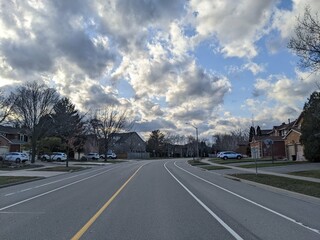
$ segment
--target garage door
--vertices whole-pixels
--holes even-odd
[[[295,156],[295,150],[294,145],[288,145],[288,158],[289,160],[293,160],[292,157],[294,154]]]
[[[5,153],[9,152],[9,148],[6,146],[0,146],[0,155],[1,159],[4,158]]]
[[[300,161],[305,161],[305,159],[303,151],[303,146],[301,145],[297,145],[297,160]]]

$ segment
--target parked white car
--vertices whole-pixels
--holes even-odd
[[[241,159],[243,157],[242,154],[231,151],[227,151],[223,152],[220,152],[219,156],[220,158],[225,160],[228,159]]]
[[[45,154],[40,157],[42,159],[40,160],[47,161],[66,161],[67,159],[67,155],[65,153],[61,152],[53,152],[53,153],[49,155],[50,154]]]
[[[18,152],[10,152],[5,154],[4,160],[7,161],[18,163],[22,162],[23,163],[27,162],[29,159],[28,155],[24,153]]]
[[[113,152],[109,151],[107,154],[107,158],[110,159],[116,159],[117,157],[117,155]]]
[[[107,159],[105,158],[110,159],[116,159],[117,157],[117,156],[114,152],[109,150],[107,153],[107,157],[106,158],[105,154],[101,154],[100,157],[102,159]]]
[[[88,159],[86,160],[98,160],[100,157],[98,153],[89,153],[86,155],[84,156]]]

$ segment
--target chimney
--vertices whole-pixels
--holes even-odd
[[[290,119],[289,117],[288,122],[290,125]]]

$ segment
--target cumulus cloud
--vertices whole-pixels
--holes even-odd
[[[287,39],[291,37],[294,33],[294,26],[296,25],[297,17],[303,17],[304,11],[306,6],[310,6],[311,8],[311,12],[315,13],[316,12],[320,9],[320,2],[317,0],[292,0],[292,9],[277,9],[275,12],[274,18],[273,22],[272,27],[277,30],[280,31],[280,35],[283,39]]]
[[[235,56],[252,58],[258,54],[255,44],[268,30],[268,24],[277,0],[267,1],[243,0],[235,2],[231,0],[226,1],[192,0],[190,2],[190,11],[196,12],[196,19],[193,21],[196,29],[199,34],[199,38],[206,38],[212,35],[219,41],[219,50],[226,56],[231,57]]]
[[[314,79],[305,73],[296,71],[297,79],[292,79],[282,75],[275,75],[261,78],[260,74],[265,73],[267,64],[262,64],[254,59],[261,50],[257,45],[272,30],[276,38],[269,38],[269,47],[274,46],[275,52],[277,41],[282,40],[290,35],[285,28],[293,24],[293,17],[300,11],[304,1],[293,0],[293,11],[277,9],[278,0],[265,1],[243,0],[235,2],[231,0],[192,0],[188,1],[122,0],[105,0],[43,1],[30,0],[28,1],[2,1],[0,10],[0,87],[11,88],[26,81],[42,81],[55,88],[63,96],[68,96],[81,111],[95,110],[110,105],[126,109],[133,113],[137,123],[137,131],[148,131],[159,129],[182,131],[185,122],[192,122],[202,128],[202,135],[225,131],[239,127],[245,127],[248,123],[247,119],[226,114],[220,117],[219,112],[229,112],[224,107],[226,97],[233,87],[232,73],[249,72],[258,79],[254,84],[253,95],[262,104],[268,100],[273,102],[281,114],[288,114],[296,111],[297,107],[293,103],[304,98],[312,88]],[[213,65],[209,57],[206,63],[200,63],[194,53],[203,44],[210,45],[214,55],[226,58],[236,57],[243,60],[228,68],[229,75]],[[119,91],[120,83],[125,81],[130,88],[130,97]],[[266,111],[261,112],[261,120],[272,108],[266,104]],[[245,104],[253,111],[257,111],[248,100]],[[316,0],[307,0],[313,6],[319,6]],[[276,35],[277,30],[281,35]]]

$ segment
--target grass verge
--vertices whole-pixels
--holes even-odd
[[[254,175],[256,174],[235,174],[231,176],[233,176],[238,178],[256,182],[263,184],[269,185],[275,187],[280,188],[299,193],[315,197],[320,198],[320,183],[318,183],[288,178],[270,175],[262,174]]]
[[[34,170],[37,171],[54,171],[63,172],[76,171],[80,171],[88,168],[81,167],[69,166],[70,167],[62,166],[57,166],[55,167],[50,167],[38,169]]]
[[[320,179],[320,170],[311,170],[307,171],[302,171],[288,173],[291,175],[294,175],[308,177],[316,178]]]
[[[201,168],[208,170],[218,170],[229,169],[231,168],[220,166],[215,166],[209,165],[211,166],[201,166]]]
[[[238,163],[253,162],[255,161],[252,159],[230,159],[226,160],[220,159],[210,159],[209,161],[214,163],[221,164],[225,164]]]
[[[282,162],[266,163],[257,163],[257,167],[259,168],[264,167],[274,167],[281,166],[294,165],[298,164],[305,163],[307,162],[296,162],[290,161],[292,162]],[[238,167],[247,168],[255,168],[256,166],[256,164],[244,164],[246,165],[241,165]]]
[[[42,165],[25,164],[18,164],[12,165],[4,164],[0,164],[0,170],[5,171],[11,171],[20,170],[36,168],[44,166]]]
[[[10,184],[18,183],[23,182],[35,180],[42,179],[38,177],[33,177],[17,176],[0,176],[0,187]]]
[[[209,164],[201,162],[202,161],[196,160],[188,160],[188,163],[193,166],[196,166],[209,165]]]

